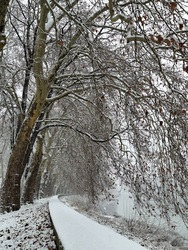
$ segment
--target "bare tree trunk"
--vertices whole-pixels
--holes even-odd
[[[53,157],[50,157],[51,146],[53,142],[55,135],[57,131],[57,129],[52,129],[54,130],[50,132],[51,136],[48,136],[48,133],[45,133],[46,138],[45,143],[46,141],[45,149],[45,151],[43,147],[43,152],[44,158],[42,160],[38,173],[36,179],[37,177],[35,188],[35,194],[38,199],[40,198],[41,194],[41,180],[44,179],[45,174],[43,177],[44,172],[47,172],[49,176],[50,170],[52,167],[52,163]],[[44,194],[42,189],[43,196],[47,196],[46,195],[45,191]],[[42,187],[43,189],[43,184]],[[51,193],[50,194],[51,196]]]
[[[34,155],[33,160],[31,164],[31,170],[30,170],[27,178],[25,183],[24,184],[25,188],[24,186],[23,200],[23,203],[32,203],[34,198],[35,190],[37,182],[37,178],[40,166],[42,161],[43,149],[43,142],[44,138],[42,137],[38,137],[37,142],[36,151]]]
[[[25,167],[24,160],[25,155],[30,141],[30,137],[31,133],[36,121],[40,114],[44,105],[46,97],[46,95],[41,96],[40,91],[37,92],[39,92],[33,103],[32,107],[27,119],[26,118],[21,128],[11,154],[8,165],[5,180],[3,186],[1,201],[2,201],[2,210],[5,211],[18,210],[20,207],[20,184],[23,172]]]
[[[5,25],[5,20],[7,12],[7,11],[9,4],[10,0],[1,0],[0,16],[0,51],[2,51],[4,46],[5,46],[6,42],[6,36],[4,35]]]
[[[40,16],[39,27],[35,46],[34,61],[33,69],[36,82],[36,94],[32,105],[30,110],[23,123],[20,129],[8,163],[7,171],[1,197],[2,206],[2,210],[5,211],[18,210],[20,207],[20,187],[22,175],[24,171],[25,167],[24,161],[30,141],[30,137],[33,129],[37,120],[41,113],[45,104],[46,100],[49,90],[49,85],[48,80],[44,77],[43,72],[43,58],[45,51],[45,43],[47,35],[45,31],[45,24],[47,17],[48,11],[49,11],[44,2],[41,1],[41,11]]]

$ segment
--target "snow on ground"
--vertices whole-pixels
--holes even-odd
[[[117,233],[111,229],[103,225],[101,225],[96,222],[77,212],[73,209],[67,206],[60,201],[57,196],[51,198],[49,202],[50,214],[57,232],[62,243],[65,249],[66,250],[126,250],[145,250],[147,249],[123,236]]]
[[[55,245],[53,231],[51,227],[47,202],[47,200],[41,200],[32,205],[28,205],[22,206],[20,210],[13,212],[4,214],[0,214],[0,250],[7,250],[5,249],[14,250],[55,250]]]
[[[125,245],[127,250],[144,250],[148,249],[155,250],[188,250],[188,240],[185,240],[172,231],[169,232],[165,231],[161,228],[157,228],[141,221],[129,220],[119,217],[100,214],[100,211],[90,203],[84,203],[83,197],[78,198],[77,196],[60,197],[64,204],[58,205],[57,200],[51,203],[56,219],[58,219],[57,225],[62,226],[62,230],[64,230],[62,242],[66,241],[69,248],[64,250],[96,250],[109,250],[113,249],[118,250],[125,249]],[[48,205],[48,199],[44,199],[35,202],[34,204],[22,206],[20,210],[15,212],[4,214],[0,214],[0,250],[55,250],[56,248],[54,240],[53,230],[51,228]],[[86,242],[90,248],[82,248],[82,243]],[[64,221],[60,224],[59,218],[63,216]],[[117,234],[111,229],[107,229],[107,226],[116,230]],[[74,207],[74,210],[66,206],[65,205]],[[137,243],[144,244],[145,248],[141,246]],[[86,216],[93,219],[91,220],[85,217]],[[98,224],[99,223],[105,225],[105,227]],[[81,221],[81,226],[77,223]],[[132,239],[134,241],[129,241],[128,239]],[[110,247],[107,244],[111,242]],[[123,248],[121,248],[121,244],[123,244]],[[82,234],[84,230],[86,233]],[[71,231],[73,235],[69,234]],[[84,216],[79,213],[85,214]],[[61,208],[64,210],[59,210]],[[122,235],[127,237],[120,236]]]
[[[138,218],[137,216],[128,218],[118,216],[111,210],[113,210],[111,202],[103,200],[102,204],[107,209],[101,209],[101,204],[93,206],[86,197],[75,195],[71,196],[59,196],[59,199],[67,205],[73,207],[77,211],[96,221],[101,224],[109,227],[113,229],[120,234],[125,236],[134,241],[151,250],[188,250],[188,234],[186,238],[185,238],[173,230],[168,229],[165,225],[160,225],[156,226],[154,222],[148,221],[147,218],[143,217]]]

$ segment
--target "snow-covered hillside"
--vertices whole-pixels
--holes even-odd
[[[13,212],[5,214],[0,214],[0,250],[7,250],[5,249],[14,250],[51,250],[55,249],[55,245],[53,231],[51,227],[49,215],[48,210],[47,200],[41,200],[32,205],[28,205],[22,206],[20,210]]]

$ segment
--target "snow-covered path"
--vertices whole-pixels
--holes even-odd
[[[118,250],[145,250],[147,249],[121,235],[115,232],[111,229],[105,226],[101,225],[96,222],[77,212],[71,208],[67,206],[60,201],[57,196],[51,198],[49,202],[50,214],[57,232],[62,243],[65,249],[66,250]]]

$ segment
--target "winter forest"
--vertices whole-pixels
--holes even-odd
[[[99,199],[113,199],[113,195],[110,191],[118,184],[130,192],[136,209],[140,212],[155,216],[156,214],[170,223],[171,216],[179,215],[188,227],[188,79],[188,1],[147,0],[28,0],[0,0],[0,7],[0,205],[1,213],[19,210],[22,204],[31,203],[36,199],[58,194],[73,194],[86,195],[92,203],[97,203]]]

